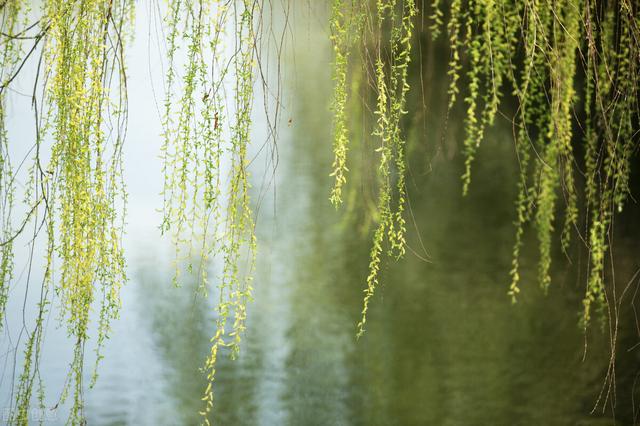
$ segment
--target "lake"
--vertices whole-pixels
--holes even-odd
[[[369,259],[372,230],[370,204],[375,201],[374,168],[351,172],[347,199],[353,201],[337,211],[328,200],[331,187],[331,48],[327,39],[326,12],[318,6],[295,5],[283,60],[281,117],[275,174],[268,152],[259,149],[268,132],[260,99],[254,113],[253,201],[257,214],[258,258],[254,279],[255,290],[239,359],[220,358],[216,371],[214,420],[221,425],[499,425],[632,424],[639,404],[633,397],[640,358],[630,296],[620,312],[614,422],[609,401],[591,414],[605,381],[610,356],[609,335],[596,321],[586,334],[577,326],[584,292],[586,251],[576,243],[567,257],[556,244],[553,261],[553,283],[547,296],[537,283],[537,239],[529,227],[523,249],[521,295],[515,306],[507,295],[513,243],[517,170],[510,121],[501,118],[488,134],[475,161],[469,196],[462,197],[462,117],[456,108],[445,121],[446,81],[442,64],[434,63],[441,51],[426,42],[420,64],[424,78],[420,84],[415,76],[406,123],[409,161],[407,180],[410,208],[407,213],[409,251],[402,260],[384,259],[380,285],[370,305],[366,334],[356,340]],[[195,295],[193,280],[184,277],[180,289],[172,286],[171,242],[159,234],[162,180],[159,155],[161,126],[153,95],[162,91],[162,76],[154,43],[155,17],[150,1],[139,3],[136,39],[129,52],[130,124],[124,155],[129,201],[126,241],[129,281],[122,294],[123,308],[106,348],[95,388],[85,390],[87,423],[99,425],[136,424],[198,424],[205,381],[201,371],[214,327],[215,313],[212,301]],[[70,351],[65,331],[51,314],[40,370],[47,393],[47,407],[54,407],[65,379]],[[10,304],[3,338],[1,407],[8,407],[14,362],[19,362],[22,349],[15,350],[22,315],[21,292],[26,278],[17,272],[11,291],[17,300]],[[638,269],[638,208],[631,206],[616,224],[616,281],[623,287]],[[366,166],[374,140],[364,135],[348,154]],[[17,134],[26,136],[30,116],[16,116],[11,123]],[[65,405],[45,416],[46,424],[65,424]],[[26,249],[16,254],[16,271],[26,264]]]

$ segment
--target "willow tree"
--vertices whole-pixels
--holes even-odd
[[[120,305],[119,290],[125,280],[124,259],[121,246],[123,185],[121,178],[121,153],[126,125],[126,88],[123,58],[124,38],[132,17],[132,1],[92,1],[72,2],[53,0],[44,2],[38,18],[34,23],[28,2],[11,0],[0,4],[2,16],[2,90],[3,119],[8,89],[29,59],[37,62],[37,76],[33,86],[32,105],[35,119],[36,135],[24,164],[30,159],[25,202],[28,212],[16,228],[10,218],[17,168],[12,168],[8,149],[10,137],[3,126],[1,158],[3,214],[2,269],[2,305],[0,311],[4,312],[12,265],[11,244],[17,235],[32,227],[31,257],[35,238],[43,231],[46,235],[46,262],[34,329],[27,330],[22,372],[18,380],[11,423],[26,424],[35,389],[41,406],[45,398],[38,367],[44,330],[44,319],[54,291],[59,300],[61,319],[74,343],[66,385],[60,398],[64,400],[70,393],[73,401],[69,422],[78,423],[84,418],[82,398],[85,344],[88,338],[89,316],[91,309],[98,308],[97,360],[109,331],[110,321],[117,317]],[[54,280],[54,260],[59,266]]]
[[[350,113],[367,110],[353,94],[367,82],[372,104],[370,139],[376,143],[377,200],[369,269],[364,291],[362,316],[355,335],[362,336],[385,256],[400,258],[406,254],[406,148],[405,123],[410,69],[419,28],[449,41],[449,109],[462,102],[467,111],[462,149],[466,159],[461,192],[472,190],[472,165],[487,128],[493,124],[505,99],[516,102],[514,144],[520,168],[512,268],[508,295],[515,301],[520,291],[520,254],[525,228],[531,223],[539,239],[539,283],[545,291],[550,285],[551,252],[558,228],[561,247],[566,250],[576,234],[589,251],[589,270],[580,322],[586,330],[597,310],[605,320],[613,284],[604,278],[615,213],[621,211],[629,198],[632,165],[638,150],[640,35],[639,5],[629,0],[456,0],[417,5],[414,0],[331,1],[329,23],[334,51],[333,140],[335,185],[328,196],[336,208],[342,204],[350,172]],[[1,196],[0,323],[3,319],[13,272],[13,243],[20,234],[29,234],[32,257],[37,235],[44,233],[46,262],[34,327],[27,331],[22,372],[17,380],[11,423],[26,424],[31,403],[44,404],[44,393],[38,369],[46,316],[55,293],[59,298],[61,317],[74,344],[68,379],[60,399],[73,399],[69,423],[83,423],[84,353],[92,309],[98,308],[97,358],[120,306],[119,290],[126,279],[124,257],[121,246],[126,197],[122,179],[122,152],[127,122],[126,45],[133,28],[133,0],[46,0],[34,11],[26,0],[0,0],[0,192]],[[171,237],[175,248],[175,283],[179,283],[183,269],[198,276],[200,293],[216,292],[216,322],[212,326],[211,349],[204,368],[209,383],[203,391],[203,422],[214,407],[213,390],[216,360],[223,349],[236,357],[245,325],[247,303],[251,298],[256,241],[250,198],[248,151],[256,83],[261,74],[262,37],[270,31],[264,21],[273,6],[257,0],[168,0],[165,10],[167,66],[163,109],[164,218],[160,229]],[[26,159],[12,162],[9,153],[12,140],[5,127],[7,95],[15,80],[28,62],[37,69],[31,97],[36,133]],[[15,177],[22,167],[28,167],[24,216],[15,218]],[[222,273],[210,280],[206,265],[211,257],[222,262]]]
[[[508,294],[515,303],[520,292],[520,256],[525,228],[530,222],[537,235],[539,252],[538,280],[545,293],[551,284],[552,241],[558,236],[562,250],[566,252],[574,235],[588,249],[589,266],[579,323],[586,332],[595,311],[611,331],[611,363],[607,375],[607,397],[614,386],[616,338],[620,302],[630,287],[617,295],[613,278],[607,280],[606,265],[613,267],[611,249],[614,219],[631,197],[630,179],[640,146],[640,5],[632,1],[558,0],[452,0],[446,9],[440,0],[416,6],[413,0],[362,2],[335,0],[332,4],[331,26],[334,51],[334,186],[330,199],[336,206],[341,203],[348,170],[349,129],[346,124],[349,111],[349,78],[356,84],[366,80],[377,101],[370,120],[376,123],[371,137],[377,141],[378,200],[369,269],[358,336],[363,333],[370,301],[378,285],[381,256],[401,257],[405,250],[405,223],[403,216],[407,201],[405,182],[405,139],[401,130],[408,84],[406,71],[412,54],[413,22],[417,7],[432,39],[447,36],[449,47],[449,110],[461,101],[466,109],[465,136],[461,144],[466,163],[461,188],[466,195],[472,185],[472,165],[487,128],[492,126],[505,99],[517,105],[511,119],[514,130],[514,144],[520,171],[517,186],[515,238]]]

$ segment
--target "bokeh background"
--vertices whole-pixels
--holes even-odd
[[[633,393],[640,363],[631,297],[622,312],[618,348],[615,421],[610,408],[590,413],[598,400],[610,362],[609,334],[596,324],[585,336],[577,325],[586,278],[580,271],[585,254],[578,246],[567,256],[558,250],[554,256],[554,280],[548,295],[543,294],[536,281],[537,247],[534,235],[526,235],[521,298],[514,306],[507,295],[514,229],[517,166],[509,120],[500,118],[478,153],[470,194],[463,198],[460,178],[464,159],[460,154],[463,110],[446,113],[446,52],[428,39],[419,40],[420,57],[411,67],[413,87],[407,118],[410,251],[404,259],[384,261],[382,283],[370,307],[367,334],[355,340],[368,266],[372,222],[367,207],[374,194],[374,171],[352,173],[351,206],[336,211],[328,201],[331,184],[331,48],[328,38],[328,3],[291,2],[280,70],[269,75],[271,84],[281,84],[277,169],[269,159],[275,148],[261,149],[269,133],[259,84],[254,118],[253,199],[257,217],[258,252],[254,299],[249,309],[247,331],[239,359],[232,361],[223,355],[217,366],[215,419],[219,425],[503,425],[632,424],[638,403]],[[128,202],[126,246],[129,281],[122,294],[123,308],[106,348],[95,387],[85,391],[88,424],[174,425],[198,423],[205,380],[199,369],[204,363],[215,321],[213,301],[195,295],[192,280],[185,274],[180,288],[173,287],[172,243],[159,233],[162,177],[160,150],[162,129],[157,104],[161,100],[163,73],[158,14],[154,1],[144,0],[138,3],[135,40],[128,50],[130,123],[124,152]],[[0,365],[0,407],[10,407],[13,381],[20,367],[23,317],[30,321],[29,313],[38,288],[26,288],[27,246],[17,246],[16,276],[2,338]],[[46,388],[46,407],[55,407],[65,380],[70,351],[64,327],[58,327],[55,305],[48,320],[46,341],[39,370]],[[640,266],[638,208],[632,203],[616,224],[616,279],[624,284]],[[28,98],[11,95],[10,133],[19,141],[33,138]],[[365,165],[373,142],[364,135],[349,154]],[[65,424],[65,404],[43,415],[46,424]],[[282,30],[284,16],[274,15],[272,25]],[[37,254],[33,274],[39,274]]]

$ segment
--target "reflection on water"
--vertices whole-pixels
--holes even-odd
[[[604,335],[597,330],[589,334],[589,348],[583,362],[584,338],[577,326],[581,282],[560,253],[556,258],[556,281],[547,298],[540,293],[535,280],[535,242],[532,237],[524,264],[526,284],[520,303],[512,307],[506,292],[513,234],[512,222],[515,172],[508,125],[498,126],[479,155],[471,195],[463,198],[460,190],[461,158],[443,159],[436,153],[433,162],[413,161],[410,182],[413,227],[419,231],[429,251],[430,263],[412,255],[384,267],[383,285],[372,306],[368,333],[358,342],[354,337],[362,300],[362,291],[368,258],[369,238],[357,232],[358,225],[344,220],[327,202],[331,155],[327,141],[330,116],[319,107],[327,105],[331,84],[326,66],[329,52],[324,48],[302,56],[297,65],[302,74],[314,76],[313,84],[298,82],[287,88],[295,93],[291,112],[294,123],[280,144],[280,160],[275,193],[265,199],[259,221],[260,256],[256,276],[255,302],[250,307],[248,329],[241,356],[236,362],[223,357],[218,366],[215,417],[219,424],[363,425],[416,424],[611,424],[610,414],[589,416],[603,381],[608,359]],[[210,305],[193,297],[192,288],[172,289],[168,272],[159,271],[153,262],[144,267],[140,265],[131,285],[138,318],[119,332],[144,336],[159,364],[146,383],[155,399],[148,417],[126,414],[120,421],[139,420],[195,424],[203,382],[198,370],[204,358],[213,319]],[[620,386],[617,409],[622,424],[630,422],[629,386]],[[620,273],[627,276],[638,260],[622,257]],[[94,395],[95,412],[113,412],[113,407]],[[98,386],[121,394],[124,384],[115,385],[104,378]],[[120,369],[107,359],[105,369]],[[146,364],[148,359],[124,361]],[[631,254],[634,246],[623,246]]]
[[[412,247],[418,251],[417,229],[427,249],[430,263],[410,254],[402,261],[385,263],[381,286],[371,307],[367,333],[357,342],[355,338],[368,262],[369,236],[358,232],[361,226],[333,209],[328,201],[331,157],[328,131],[331,118],[326,109],[331,88],[328,47],[323,32],[310,23],[294,28],[298,44],[308,46],[297,53],[295,66],[298,77],[287,84],[291,128],[284,129],[279,145],[280,161],[274,191],[265,198],[258,221],[259,257],[255,281],[255,301],[250,307],[247,332],[240,358],[234,362],[223,356],[217,366],[215,421],[222,425],[358,425],[611,424],[611,413],[588,415],[600,391],[608,361],[606,335],[593,327],[584,361],[584,338],[577,326],[583,280],[558,252],[554,283],[547,298],[541,294],[535,279],[535,241],[532,237],[524,261],[523,296],[515,307],[505,294],[511,257],[515,166],[509,126],[504,122],[491,133],[477,158],[470,196],[461,197],[461,157],[445,155],[448,151],[424,152],[422,146],[439,146],[437,131],[425,136],[420,123],[414,125],[409,184],[411,208]],[[129,251],[131,281],[125,292],[122,318],[116,323],[96,387],[87,393],[88,424],[197,424],[204,381],[199,368],[204,362],[214,322],[212,302],[194,296],[192,282],[178,289],[171,285],[172,267],[157,247],[157,234],[141,237],[134,231],[136,249]],[[631,423],[631,392],[639,350],[625,352],[638,339],[628,333],[622,336],[616,411],[621,424]],[[636,225],[621,224],[618,275],[627,280],[638,264],[636,243],[624,239],[624,234],[637,235]],[[427,129],[440,129],[441,114],[426,122]],[[456,134],[451,122],[448,135]]]

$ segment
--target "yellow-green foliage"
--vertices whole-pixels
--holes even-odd
[[[98,312],[97,358],[120,307],[119,291],[126,277],[121,241],[125,196],[122,180],[121,153],[127,118],[124,41],[132,26],[134,0],[43,0],[40,18],[32,25],[27,0],[0,0],[0,321],[2,325],[13,271],[13,244],[17,236],[33,226],[33,240],[43,231],[46,243],[45,269],[34,321],[23,346],[25,360],[17,384],[11,423],[26,424],[33,397],[43,406],[44,393],[38,372],[45,318],[55,292],[61,304],[61,318],[74,345],[69,375],[62,397],[74,398],[69,424],[83,423],[83,371],[91,310]],[[499,116],[502,100],[511,94],[518,106],[513,118],[515,150],[519,164],[515,241],[508,293],[515,302],[520,290],[520,258],[526,224],[534,224],[540,253],[538,276],[545,292],[551,283],[551,261],[556,237],[566,253],[576,231],[589,248],[589,271],[583,304],[582,324],[588,326],[594,309],[605,312],[608,288],[605,272],[615,212],[622,210],[630,192],[630,174],[639,139],[640,15],[637,3],[631,1],[559,0],[433,0],[428,27],[435,39],[445,29],[450,48],[448,102],[450,108],[462,99],[466,111],[462,192],[470,190],[473,161],[486,131]],[[202,413],[206,424],[214,404],[212,388],[217,357],[224,348],[235,358],[245,326],[256,246],[248,170],[255,67],[259,61],[264,10],[261,2],[246,0],[168,0],[166,8],[167,69],[163,110],[164,216],[161,229],[172,236],[175,252],[175,284],[179,284],[182,264],[197,275],[201,294],[209,293],[208,265],[211,259],[221,260],[221,271],[214,281],[217,317],[204,370],[208,380]],[[399,258],[405,254],[406,164],[403,128],[417,12],[414,0],[331,1],[330,30],[334,52],[333,139],[335,183],[329,199],[340,206],[348,176],[351,106],[367,82],[374,96],[372,142],[361,146],[375,146],[376,171],[375,226],[358,336],[364,333],[369,305],[378,285],[384,255]],[[27,61],[41,54],[32,98],[37,137],[26,161],[29,179],[25,187],[26,216],[20,221],[12,217],[16,171],[10,157],[5,120],[8,89]]]
[[[248,154],[253,100],[254,68],[256,60],[254,15],[257,11],[255,3],[248,0],[233,2],[202,0],[195,2],[170,1],[167,22],[168,65],[164,118],[164,218],[162,230],[172,234],[176,253],[176,284],[182,262],[186,261],[191,271],[194,257],[199,263],[197,269],[200,290],[206,295],[209,289],[207,262],[212,256],[223,261],[222,274],[213,281],[216,286],[217,318],[212,337],[210,352],[204,368],[208,381],[203,397],[204,407],[202,413],[206,424],[214,403],[212,386],[215,376],[215,364],[221,348],[228,348],[232,357],[236,357],[245,327],[247,301],[251,300],[251,271],[253,267],[256,243],[253,218],[249,196]],[[235,34],[234,46],[224,46],[226,31]],[[230,159],[230,170],[226,173],[221,168],[223,158]],[[180,54],[184,54],[185,62],[181,70],[177,63]],[[177,82],[178,71],[182,71],[182,80]]]
[[[98,347],[98,354],[108,332],[110,320],[117,317],[120,306],[119,290],[125,279],[124,263],[120,240],[121,226],[116,202],[124,196],[120,175],[124,104],[123,81],[116,89],[113,102],[108,84],[114,71],[113,65],[107,52],[110,48],[122,52],[122,23],[128,18],[132,2],[107,2],[95,0],[85,0],[76,4],[61,0],[46,1],[45,11],[49,26],[45,48],[48,79],[44,97],[50,104],[50,119],[48,123],[55,141],[51,149],[52,156],[49,168],[55,179],[48,202],[50,208],[58,211],[50,219],[59,218],[57,225],[59,232],[55,246],[56,255],[62,260],[59,283],[55,285],[62,304],[61,314],[67,319],[69,333],[77,341],[71,366],[73,378],[69,382],[73,389],[74,402],[71,417],[73,423],[82,421],[82,397],[84,353],[84,344],[88,336],[89,314],[95,300],[100,299]],[[108,126],[115,126],[117,130],[110,146],[105,135]],[[124,68],[115,68],[116,78],[124,79]]]
[[[44,275],[34,327],[28,330],[24,350],[24,362],[15,393],[15,409],[11,414],[11,423],[27,424],[35,384],[39,382],[38,365],[41,353],[44,319],[49,308],[52,289],[60,300],[60,320],[65,324],[74,348],[68,377],[61,399],[71,394],[73,401],[69,422],[75,424],[83,423],[84,354],[91,312],[98,312],[96,359],[101,360],[101,349],[109,333],[111,320],[118,316],[120,305],[119,291],[125,277],[121,239],[124,202],[124,190],[121,177],[121,152],[126,121],[126,90],[124,68],[122,61],[124,29],[131,17],[133,1],[84,0],[75,2],[63,0],[45,0],[42,5],[42,18],[34,25],[27,25],[28,10],[26,2],[14,1],[2,3],[3,80],[1,105],[3,112],[5,91],[27,60],[41,49],[42,58],[38,66],[40,80],[34,85],[33,100],[37,131],[26,192],[27,216],[16,230],[8,216],[12,202],[13,176],[7,154],[7,138],[3,120],[1,166],[3,202],[10,208],[3,209],[2,276],[1,301],[4,306],[11,265],[11,241],[32,221],[35,227],[34,238],[41,231],[46,233],[47,249]],[[44,394],[40,383],[37,396],[43,409]],[[48,163],[44,163],[45,149],[51,154]],[[54,262],[59,272],[54,280]]]
[[[334,115],[334,144],[333,148],[335,157],[331,176],[335,176],[335,183],[331,193],[330,200],[336,207],[342,203],[342,188],[347,179],[345,175],[347,171],[346,162],[348,147],[347,113],[346,109],[347,101],[347,75],[350,50],[349,40],[352,36],[349,30],[350,21],[344,0],[333,0],[331,22],[331,40],[335,51],[334,72],[335,83],[332,110]]]
[[[385,243],[389,246],[389,254],[401,258],[405,252],[405,236],[406,226],[403,214],[406,202],[405,173],[405,141],[401,129],[401,119],[405,115],[406,95],[409,89],[408,78],[408,67],[411,59],[410,52],[416,9],[413,1],[379,0],[375,1],[375,14],[368,14],[364,3],[353,6],[346,15],[346,2],[336,0],[333,5],[333,12],[331,17],[332,39],[336,56],[334,64],[334,77],[336,84],[334,94],[334,173],[336,181],[330,200],[337,206],[341,201],[342,186],[346,181],[346,173],[348,133],[346,126],[347,77],[350,40],[360,40],[366,50],[368,39],[359,33],[364,28],[375,28],[372,38],[375,44],[375,77],[376,105],[375,112],[376,124],[373,135],[379,143],[376,152],[380,159],[378,168],[379,190],[377,205],[377,223],[370,255],[370,271],[366,286],[361,320],[357,327],[358,337],[364,333],[369,303],[379,282],[380,265]]]
[[[5,127],[6,105],[6,89],[15,73],[21,57],[21,46],[18,39],[21,21],[24,10],[24,2],[16,0],[8,3],[3,7],[0,25],[0,32],[7,35],[0,48],[0,182],[0,236],[2,243],[0,247],[0,331],[4,324],[4,316],[9,290],[9,283],[13,276],[13,239],[14,231],[11,220],[11,213],[14,203],[14,176],[9,153],[9,144],[7,131]]]
[[[449,71],[449,108],[454,106],[461,92],[466,107],[465,136],[462,143],[465,160],[462,190],[465,195],[471,187],[472,164],[487,128],[494,123],[506,90],[510,90],[518,105],[513,118],[515,150],[520,168],[516,206],[516,231],[509,294],[515,303],[520,290],[520,256],[526,223],[532,222],[536,230],[540,255],[538,273],[540,285],[546,292],[551,282],[551,260],[557,233],[563,251],[568,253],[572,234],[580,233],[579,240],[587,243],[590,259],[582,320],[585,327],[589,322],[593,305],[603,312],[607,301],[604,272],[614,212],[622,210],[630,191],[631,160],[638,150],[638,86],[640,58],[640,30],[638,5],[628,0],[605,2],[593,0],[451,0],[447,15],[440,0],[432,0],[429,30],[434,39],[445,26],[450,48]],[[378,226],[375,230],[362,319],[357,328],[362,333],[370,300],[377,285],[385,242],[402,253],[404,245],[403,207],[405,203],[403,146],[400,122],[405,93],[393,85],[408,86],[402,70],[411,54],[411,41],[403,38],[411,36],[413,3],[377,0],[360,7],[371,11],[365,18],[377,41],[374,48],[363,42],[361,48],[369,59],[376,83],[377,101],[375,112],[377,128],[373,135],[380,140],[378,171],[379,179]],[[336,50],[336,98],[343,102],[349,45],[345,42],[353,37],[347,27],[337,27],[334,11],[332,40]],[[337,164],[345,164],[344,134],[344,106],[336,109],[336,123],[340,124],[334,144]],[[580,203],[577,176],[584,176],[584,201]],[[584,217],[584,232],[579,225],[580,217]],[[399,203],[392,207],[394,196]],[[392,191],[392,181],[398,182]]]

